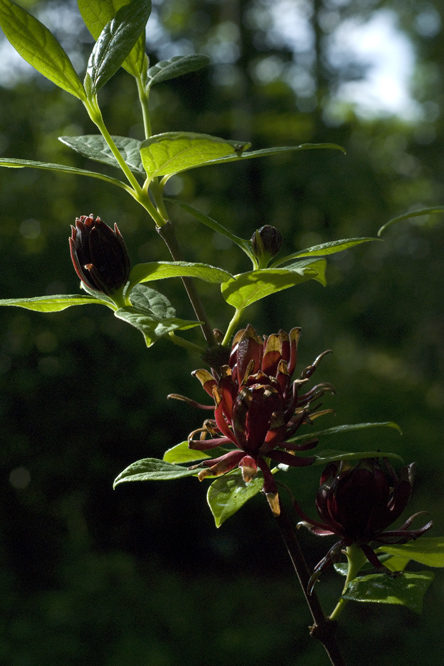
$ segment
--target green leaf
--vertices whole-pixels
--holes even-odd
[[[72,174],[90,177],[102,180],[111,184],[122,188],[128,191],[132,191],[126,184],[119,180],[100,173],[58,164],[13,158],[0,158],[0,166],[11,168],[23,168],[28,167],[59,172]]]
[[[60,141],[78,153],[87,158],[116,167],[120,169],[120,166],[102,135],[83,135],[85,136],[73,137],[63,136],[59,137]],[[129,168],[135,173],[145,176],[145,172],[140,157],[140,148],[141,142],[135,139],[126,137],[114,136],[112,138],[117,148],[121,154]]]
[[[388,227],[397,222],[411,218],[420,216],[440,213],[444,213],[444,207],[436,207],[426,208],[418,210],[409,212],[391,219],[385,224],[380,228],[377,235],[380,236]]]
[[[92,94],[96,94],[100,89],[117,71],[127,58],[143,32],[151,11],[151,0],[131,0],[131,2],[121,7],[111,21],[107,23],[101,32],[94,46],[88,63],[87,74],[91,81]]]
[[[210,60],[207,56],[201,55],[186,55],[184,56],[175,56],[165,61],[161,61],[149,68],[147,75],[147,86],[150,87],[155,84],[169,80],[200,69],[208,65]]]
[[[188,445],[188,441],[184,441],[169,449],[164,453],[163,460],[169,463],[175,464],[188,463],[208,458],[213,457],[204,452],[190,449]]]
[[[171,176],[183,171],[212,162],[215,158],[230,155],[235,155],[235,160],[250,144],[250,143],[231,141],[208,135],[189,132],[170,132],[153,136],[142,143],[141,152],[142,161],[146,174],[150,180],[159,176]]]
[[[332,450],[325,450],[314,456],[316,460],[312,463],[314,466],[325,465],[331,462],[345,460],[359,460],[367,458],[390,458],[398,460],[402,462],[403,461],[402,457],[397,454],[387,452],[377,451],[353,452],[348,452]]]
[[[405,572],[398,576],[393,577],[386,574],[372,574],[355,578],[347,587],[342,596],[345,600],[402,605],[417,613],[421,613],[424,595],[434,578],[433,572],[425,571],[423,572]]]
[[[185,330],[193,328],[200,325],[200,322],[185,320],[176,317],[166,318],[161,318],[135,307],[128,306],[119,309],[115,312],[115,316],[125,321],[141,331],[144,337],[147,347],[151,346],[162,337],[175,330]]]
[[[395,545],[383,545],[379,547],[377,552],[382,552],[391,554],[395,556],[404,557],[415,561],[427,566],[436,567],[444,567],[444,537],[422,537],[416,541],[404,544]]]
[[[160,338],[175,330],[186,330],[198,326],[199,322],[180,319],[175,316],[175,310],[167,298],[155,290],[143,285],[136,285],[131,293],[130,298],[133,305],[128,307],[120,308],[115,312],[115,316],[127,322],[142,332],[147,346],[150,347]]]
[[[212,160],[209,164],[213,165],[236,161],[242,161],[254,158],[264,157],[276,155],[283,153],[310,150],[327,149],[338,150],[345,154],[345,149],[337,144],[301,144],[296,146],[287,146],[264,149],[243,152],[239,155],[227,155]]]
[[[232,233],[217,221],[208,216],[185,203],[178,201],[169,199],[165,199],[166,201],[170,201],[180,206],[183,210],[187,212],[204,225],[226,237],[241,248],[250,259],[254,262],[254,255],[251,248],[251,241],[239,237]]]
[[[50,296],[44,296],[28,298],[8,299],[0,299],[0,306],[15,306],[39,312],[44,312],[48,313],[61,311],[72,306],[90,304],[98,304],[110,307],[109,302],[94,297],[79,295],[54,295]]]
[[[207,495],[207,500],[215,521],[216,526],[218,527],[241,508],[246,502],[260,492],[263,486],[263,477],[259,474],[247,484],[244,481],[240,470],[236,470],[232,472],[216,479],[209,487]]]
[[[97,40],[103,29],[113,18],[118,10],[122,7],[128,4],[129,0],[78,0],[78,7],[84,21],[93,38]],[[137,78],[144,72],[146,58],[145,49],[145,33],[143,32],[122,65],[130,74]]]
[[[232,278],[231,274],[221,269],[206,264],[187,262],[168,262],[153,262],[138,264],[132,268],[129,279],[130,287],[138,283],[147,282],[169,278],[178,277],[192,277],[201,279],[207,282],[219,284],[227,281]]]
[[[195,475],[195,471],[154,458],[146,458],[135,462],[130,465],[117,476],[113,485],[114,488],[123,483],[137,481],[162,481],[188,477]]]
[[[317,245],[311,247],[297,252],[272,263],[271,267],[276,267],[290,260],[298,258],[318,256],[326,256],[337,253],[366,242],[375,241],[379,241],[382,239],[368,237],[356,238],[338,240]]]
[[[261,269],[237,275],[230,280],[222,284],[221,289],[224,300],[237,309],[243,309],[255,302],[267,296],[309,280],[315,280],[325,285],[325,272],[326,260],[306,259],[286,268],[276,269]]]
[[[356,431],[376,428],[385,427],[397,430],[402,435],[402,429],[395,422],[377,422],[375,423],[366,423],[350,424],[333,427],[325,430],[308,433],[294,437],[288,440],[290,442],[301,442],[315,438],[330,437]]]
[[[139,308],[152,313],[160,318],[167,318],[174,317],[176,313],[175,309],[172,305],[167,297],[156,290],[146,285],[136,285],[133,289],[130,296],[130,300],[133,305]]]
[[[9,0],[0,0],[0,24],[6,37],[19,54],[33,67],[56,85],[83,101],[87,100],[83,86],[66,53],[50,31],[39,21],[23,9]]]

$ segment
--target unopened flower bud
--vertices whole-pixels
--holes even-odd
[[[113,230],[98,217],[95,220],[92,214],[88,216],[82,216],[76,219],[69,242],[72,261],[77,274],[83,283],[89,288],[107,295],[113,294],[127,282],[130,271],[130,263],[125,243],[116,224]]]
[[[256,230],[251,238],[252,247],[261,267],[266,267],[271,259],[279,253],[283,241],[283,237],[281,233],[277,228],[270,225],[263,225],[260,229]]]

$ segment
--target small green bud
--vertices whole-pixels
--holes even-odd
[[[260,229],[256,230],[251,238],[251,242],[253,250],[259,262],[259,266],[263,268],[267,266],[270,260],[278,254],[281,248],[283,240],[283,237],[281,233],[276,227],[269,225],[263,225]]]

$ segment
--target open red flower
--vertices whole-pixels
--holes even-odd
[[[267,460],[295,467],[310,465],[315,457],[296,456],[294,452],[313,448],[317,443],[316,439],[300,444],[288,442],[302,425],[311,424],[314,418],[331,410],[317,411],[313,404],[327,392],[333,392],[332,385],[324,383],[316,386],[307,392],[301,393],[326,351],[301,373],[300,378],[292,381],[297,359],[297,351],[300,329],[295,327],[288,334],[283,331],[263,338],[259,337],[252,326],[248,326],[235,335],[228,365],[222,366],[220,375],[212,374],[206,370],[197,370],[193,373],[201,382],[204,389],[214,400],[215,406],[204,406],[177,395],[170,396],[186,400],[195,406],[207,409],[214,409],[214,419],[205,420],[203,427],[192,432],[188,438],[190,449],[204,451],[229,446],[234,448],[215,458],[206,459],[192,468],[202,468],[198,475],[200,481],[208,476],[219,476],[239,466],[245,482],[250,482],[260,468],[264,478],[264,490],[273,510],[277,513],[279,505],[276,485]]]
[[[413,530],[409,529],[414,519],[425,512],[416,513],[406,520],[398,529],[386,530],[404,511],[410,498],[412,488],[414,463],[402,468],[399,477],[387,459],[362,459],[354,468],[347,467],[343,462],[329,463],[322,474],[316,500],[317,510],[322,522],[308,518],[295,502],[295,508],[304,521],[298,524],[305,526],[313,533],[319,536],[338,535],[340,539],[314,569],[310,582],[310,591],[321,573],[331,565],[339,560],[342,549],[354,544],[360,548],[371,564],[376,568],[387,571],[378,558],[370,543],[401,544],[419,537],[432,527],[431,521],[421,528]]]

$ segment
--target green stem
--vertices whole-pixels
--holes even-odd
[[[353,544],[345,549],[345,553],[348,561],[348,568],[345,583],[341,594],[344,594],[345,591],[350,582],[355,579],[365,560],[365,556],[360,548]],[[335,622],[347,603],[347,600],[341,596],[335,608],[329,617],[331,621]]]
[[[104,123],[103,118],[96,99],[92,100],[90,98],[85,104],[86,109],[90,118],[99,130],[117,161],[121,169],[133,189],[132,195],[136,200],[141,205],[145,208],[155,222],[157,227],[162,226],[167,222],[156,209],[150,199],[147,191],[143,189],[130,169],[123,158]]]
[[[149,112],[149,95],[141,77],[136,78],[139,99],[142,112],[144,129],[145,138],[149,138],[151,135],[151,122]]]
[[[206,352],[205,348],[190,342],[178,336],[173,332],[169,332],[168,336],[173,343],[179,346],[187,349],[190,351],[197,353],[201,356]]]
[[[245,308],[240,308],[236,309],[235,313],[231,320],[229,324],[223,340],[221,344],[223,346],[229,346],[230,342],[235,330],[238,326],[239,322]]]

